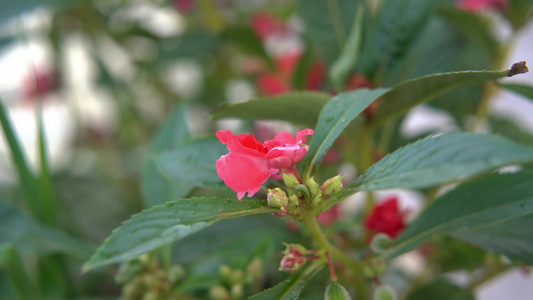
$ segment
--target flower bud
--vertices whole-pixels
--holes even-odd
[[[321,194],[321,192],[318,183],[317,184],[313,177],[312,176],[306,183],[307,188],[308,188],[310,193],[313,198]]]
[[[171,266],[168,272],[168,278],[172,283],[176,283],[183,279],[185,275],[185,269],[180,265],[175,265]]]
[[[376,287],[374,291],[374,300],[396,300],[397,298],[396,292],[389,286],[387,285],[381,285],[377,287]]]
[[[338,175],[336,176],[331,178],[325,181],[321,187],[322,191],[325,196],[330,196],[338,192],[343,186],[342,181],[343,177],[342,175]]]
[[[227,289],[224,286],[220,285],[214,285],[216,286],[212,286],[209,290],[209,294],[212,299],[217,300],[224,300],[229,298],[229,293]]]
[[[369,278],[377,277],[381,275],[385,271],[387,266],[383,258],[377,257],[376,257],[367,261],[364,267],[364,271],[365,275]]]
[[[393,240],[388,236],[388,234],[383,233],[379,233],[375,235],[374,235],[371,241],[370,245],[370,249],[375,253],[382,254],[386,252],[391,248],[393,244]]]
[[[293,273],[299,270],[306,264],[307,260],[305,256],[307,250],[302,246],[298,244],[285,244],[286,248],[283,252],[285,254],[281,261],[279,270],[281,271]]]
[[[296,176],[292,173],[283,173],[283,180],[286,186],[292,188],[300,184],[300,183]]]
[[[242,298],[243,294],[244,294],[243,289],[242,283],[237,285],[233,285],[230,292],[232,300],[233,299],[238,299]]]
[[[270,207],[281,208],[283,207],[287,207],[288,203],[288,197],[286,193],[280,188],[275,188],[273,189],[269,189],[268,192],[267,198],[268,204]]]
[[[294,206],[298,206],[299,204],[299,198],[295,195],[291,195],[289,198],[289,203]]]

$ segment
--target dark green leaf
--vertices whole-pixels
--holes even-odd
[[[325,295],[325,300],[350,300],[352,299],[344,287],[337,282],[333,282],[327,287]]]
[[[266,52],[263,46],[262,42],[254,31],[250,27],[244,26],[234,26],[227,28],[221,33],[221,37],[224,41],[234,43],[239,46],[250,55],[254,55],[263,58],[272,67],[274,67],[274,63],[270,57]]]
[[[347,188],[354,188],[358,190],[376,190],[396,188],[423,188],[445,183],[475,175],[508,165],[533,161],[533,148],[520,145],[497,136],[484,135],[462,132],[455,132],[427,138],[406,146],[388,155],[379,161],[361,176],[347,186]]]
[[[374,77],[377,82],[382,82],[386,75],[388,70],[405,57],[413,42],[420,34],[425,27],[427,21],[433,13],[437,1],[415,0],[406,0],[402,1],[392,0],[386,0],[381,4],[377,19],[373,25],[369,29],[366,34],[365,47],[361,57],[361,68],[365,74],[372,74],[376,73]]]
[[[452,284],[444,279],[440,278],[415,290],[409,295],[408,300],[425,300],[429,299],[434,300],[475,300],[474,296],[469,291]]]
[[[530,233],[530,229],[533,224],[533,172],[522,172],[514,174],[494,174],[462,184],[439,198],[410,225],[407,229],[396,241],[395,245],[388,256],[392,257],[415,248],[430,237],[436,234],[446,233],[487,250],[506,255],[512,259],[521,260],[528,264],[533,264],[533,239]]]
[[[219,221],[242,216],[273,212],[275,209],[267,207],[265,202],[257,201],[242,201],[217,198],[195,198],[193,199],[181,199],[150,208],[134,216],[117,229],[111,235],[84,266],[84,270],[89,270],[112,263],[122,262],[162,246],[179,240],[203,229]]]
[[[458,29],[458,30],[475,43],[477,43],[480,49],[486,51],[492,62],[495,62],[501,58],[501,46],[492,33],[491,23],[484,16],[451,6],[445,6],[440,9],[439,12],[446,20]]]
[[[521,95],[527,98],[528,100],[533,101],[533,86],[524,84],[500,84],[500,86],[506,89]]]
[[[506,16],[511,22],[515,30],[517,31],[523,26],[530,20],[533,12],[532,11],[533,3],[529,0],[509,0],[506,10]]]
[[[515,118],[510,117],[498,116],[493,115],[488,118],[489,123],[491,132],[505,137],[516,142],[524,144],[533,144],[533,132],[527,130],[520,125]]]
[[[61,232],[42,225],[18,209],[3,202],[0,202],[0,245],[10,243],[16,246],[18,250],[24,253],[46,254],[55,253],[64,253],[82,258],[88,257],[94,248],[82,241],[72,238]]]
[[[312,92],[293,92],[277,96],[254,99],[247,102],[220,107],[214,111],[211,115],[214,120],[225,118],[238,118],[248,120],[265,119],[282,120],[291,122],[295,124],[302,124],[310,127],[315,125],[321,110],[331,97],[330,95],[324,93]]]
[[[362,2],[359,0],[339,0],[317,1],[312,1],[298,0],[299,10],[304,22],[306,33],[319,50],[321,55],[327,63],[331,63],[337,59],[344,45],[352,27],[358,6]]]
[[[143,169],[142,190],[147,206],[154,206],[187,195],[194,186],[184,181],[166,176],[158,166],[154,158],[159,152],[170,150],[184,142],[190,140],[191,136],[186,121],[186,106],[181,104],[167,120],[159,130],[155,138],[152,142],[150,148],[149,158],[145,164]]]
[[[323,266],[323,264],[312,264],[303,271],[292,276],[288,279],[271,288],[264,291],[249,298],[249,300],[269,300],[273,299],[284,300],[294,300],[298,299],[300,294],[308,282]]]
[[[342,93],[336,96],[324,106],[320,114],[316,127],[308,152],[304,161],[304,166],[303,177],[310,178],[318,166],[329,149],[345,128],[366,108],[375,100],[387,91],[387,89],[381,88],[375,90],[359,89],[355,91]]]
[[[30,279],[28,275],[23,261],[17,250],[13,245],[8,243],[6,244],[0,245],[0,268],[4,269],[10,280],[20,299],[38,299],[38,290]]]
[[[372,121],[374,123],[381,123],[387,119],[397,117],[403,114],[416,105],[429,101],[433,98],[445,92],[461,87],[469,85],[479,84],[507,76],[507,71],[467,71],[465,72],[454,72],[431,75],[409,80],[401,83],[390,89],[381,99],[377,110]]]
[[[217,37],[209,33],[202,31],[191,31],[175,38],[167,39],[162,42],[160,47],[160,51],[158,59],[161,63],[167,63],[168,60],[174,60],[189,57],[202,57],[218,50],[219,44]]]
[[[219,142],[217,138],[207,137],[209,138],[198,139],[178,146],[172,150],[160,153],[154,157],[157,168],[161,170],[163,176],[167,176],[169,180],[178,180],[196,186],[222,186],[222,181],[218,175],[216,169],[216,161],[223,155],[228,153],[225,145]]]

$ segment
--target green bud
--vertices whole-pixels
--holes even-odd
[[[142,300],[158,300],[160,299],[158,290],[156,289],[155,289],[148,292],[143,295]]]
[[[310,194],[308,189],[305,185],[301,184],[299,184],[293,188],[296,193],[298,197],[299,196],[305,195],[306,199],[308,199],[310,198]]]
[[[323,191],[324,196],[329,196],[333,195],[339,191],[343,186],[342,182],[343,176],[341,175],[337,175],[337,176],[330,178],[324,182],[320,189]]]
[[[262,277],[262,260],[259,258],[254,258],[248,265],[246,270],[248,274],[252,276],[252,278],[258,278]]]
[[[289,198],[289,203],[294,206],[298,206],[299,205],[299,201],[300,201],[298,197],[299,196],[293,195],[292,194]]]
[[[209,294],[212,299],[217,300],[224,300],[228,298],[229,297],[229,293],[227,289],[224,286],[220,285],[215,285],[209,289]]]
[[[372,258],[367,261],[364,267],[364,273],[368,278],[372,278],[380,276],[383,272],[385,272],[387,266],[384,259],[380,257],[374,257],[376,258]]]
[[[374,235],[371,241],[370,245],[370,249],[375,253],[382,254],[386,252],[392,247],[393,243],[393,241],[387,234],[383,233],[379,233],[375,235]]]
[[[300,184],[299,180],[297,178],[294,174],[290,173],[283,173],[283,180],[286,186],[292,188]]]
[[[387,285],[381,285],[377,287],[376,287],[373,294],[374,294],[374,300],[396,300],[397,298],[396,292],[389,286]]]
[[[228,265],[221,265],[219,268],[219,272],[220,276],[223,281],[229,281],[229,279],[231,275],[232,270],[231,269]]]
[[[306,183],[307,188],[308,188],[310,193],[312,197],[316,197],[317,195],[321,195],[320,187],[319,186],[316,182],[312,176]]]
[[[288,204],[288,197],[286,193],[280,188],[273,188],[275,189],[270,189],[269,188],[267,197],[268,205],[271,207],[280,208],[284,207],[286,208]]]
[[[244,280],[244,274],[242,270],[233,270],[230,274],[228,281],[229,284],[232,285],[242,284]]]
[[[243,286],[239,284],[240,285],[233,285],[230,292],[232,299],[237,299],[242,298],[243,294],[244,294],[243,290]]]
[[[183,279],[185,275],[185,269],[180,265],[175,265],[171,266],[168,272],[168,278],[172,283],[176,283]]]

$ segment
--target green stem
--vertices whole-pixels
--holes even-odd
[[[354,260],[341,251],[330,243],[328,239],[324,235],[321,230],[314,214],[313,210],[304,210],[301,215],[303,222],[309,229],[311,233],[322,249],[326,252],[326,256],[330,255],[337,260],[352,270],[355,276],[358,299],[367,299],[368,291],[366,282],[363,271],[363,264]]]

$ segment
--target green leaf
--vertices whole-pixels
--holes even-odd
[[[17,249],[23,253],[43,254],[64,253],[84,259],[88,257],[93,250],[93,247],[82,241],[71,237],[57,230],[50,228],[39,223],[15,207],[7,204],[4,202],[0,202],[0,245],[10,243],[17,247]]]
[[[135,215],[114,231],[99,248],[89,261],[85,263],[83,269],[87,271],[108,264],[122,262],[167,244],[172,243],[214,224],[219,221],[248,215],[272,212],[276,210],[268,207],[265,202],[257,201],[243,201],[215,198],[196,198],[192,199],[181,199],[153,207]]]
[[[467,37],[475,43],[477,43],[479,47],[482,51],[486,51],[492,62],[496,62],[501,56],[501,46],[492,33],[491,23],[484,16],[451,6],[444,6],[439,9],[439,13],[451,24]]]
[[[521,95],[527,98],[528,100],[533,101],[533,86],[524,84],[498,84],[502,87],[513,92]]]
[[[171,180],[178,180],[196,186],[211,186],[218,187],[223,186],[222,181],[218,175],[216,169],[216,161],[223,155],[228,153],[226,146],[216,139],[217,138],[210,137],[190,141],[180,145],[172,150],[160,153],[154,157],[158,169]]]
[[[524,144],[533,144],[533,132],[524,128],[519,124],[518,124],[516,119],[511,117],[497,116],[492,115],[488,119],[489,123],[491,132],[502,136],[519,143]]]
[[[350,300],[352,299],[345,288],[337,282],[332,282],[327,288],[325,294],[325,300]]]
[[[195,31],[191,31],[177,37],[163,40],[160,44],[160,49],[158,58],[158,62],[165,65],[170,60],[172,61],[180,58],[193,57],[193,58],[202,57],[215,52],[219,49],[220,42],[217,37],[204,31],[197,30]]]
[[[526,22],[531,19],[532,13],[532,9],[533,3],[529,0],[509,0],[506,10],[506,16],[511,22],[516,32],[523,26],[528,23]]]
[[[366,40],[362,43],[366,46],[361,57],[361,68],[365,74],[372,74],[376,71],[375,81],[379,83],[384,79],[388,72],[394,65],[405,57],[414,41],[418,37],[433,13],[437,1],[415,0],[406,0],[402,1],[392,0],[386,0],[381,4],[377,19],[365,34]]]
[[[29,167],[24,153],[20,143],[11,124],[11,121],[3,103],[0,100],[0,123],[2,126],[4,136],[9,146],[14,166],[15,165],[18,175],[20,184],[30,210],[33,216],[40,221],[47,221],[46,211],[39,195],[39,189],[37,179]]]
[[[451,191],[440,197],[410,225],[407,229],[397,240],[391,252],[386,256],[392,257],[413,249],[435,234],[450,234],[455,237],[490,251],[505,255],[512,259],[521,260],[528,264],[533,264],[533,238],[530,233],[530,229],[533,223],[533,172],[523,172],[512,174],[494,174],[461,184]]]
[[[299,10],[305,26],[305,31],[311,40],[319,50],[321,56],[325,59],[328,64],[331,63],[337,59],[344,45],[353,23],[357,9],[362,1],[358,0],[339,0],[317,1],[312,1],[298,0]]]
[[[316,263],[311,265],[301,272],[296,274],[292,276],[288,279],[269,289],[268,289],[249,298],[249,300],[269,300],[273,299],[284,300],[294,300],[298,299],[300,294],[305,286],[314,275],[323,267],[322,263],[318,264]]]
[[[533,160],[533,148],[520,145],[497,136],[475,134],[464,132],[455,132],[427,138],[406,146],[386,156],[375,164],[361,176],[348,185],[347,189],[353,188],[359,191],[364,190],[376,190],[396,188],[424,188],[446,183],[493,170],[493,169],[513,164],[528,162]]]
[[[38,295],[39,291],[35,285],[30,279],[26,271],[23,260],[15,247],[11,244],[4,244],[0,246],[0,268],[3,268],[7,274],[20,299],[39,299]]]
[[[149,157],[145,163],[142,174],[142,190],[147,206],[154,206],[186,195],[190,192],[194,185],[181,180],[169,177],[160,169],[154,158],[160,152],[171,150],[180,144],[191,139],[191,137],[186,120],[186,112],[187,110],[185,105],[179,105],[177,108],[158,131],[156,137],[151,143]]]
[[[475,300],[474,296],[469,291],[452,284],[446,280],[442,278],[438,278],[430,283],[419,288],[415,290],[408,296],[407,300],[425,300],[429,299],[436,300]]]
[[[366,108],[375,100],[388,90],[383,88],[379,88],[374,90],[363,89],[359,89],[355,91],[342,93],[336,96],[324,106],[320,114],[311,142],[308,152],[304,161],[304,166],[303,177],[310,178],[318,166],[329,149],[345,128]]]
[[[221,33],[221,37],[223,41],[234,43],[239,46],[250,55],[254,55],[262,58],[272,67],[274,67],[274,63],[270,57],[266,52],[263,46],[262,42],[255,32],[250,27],[244,26],[234,26],[227,28]]]
[[[431,99],[448,91],[469,85],[480,84],[489,81],[508,76],[508,70],[504,71],[476,71],[454,72],[430,75],[406,81],[395,86],[381,98],[378,108],[372,120],[372,124],[380,124],[387,119],[394,118],[403,115],[413,107],[417,105],[431,100]]]
[[[225,106],[215,109],[210,116],[215,120],[226,118],[238,118],[248,120],[267,119],[288,121],[297,124],[305,125],[310,127],[315,125],[321,110],[323,106],[327,103],[331,96],[325,93],[311,92],[293,92],[278,96],[253,99],[247,102]]]
[[[4,22],[18,16],[18,15],[27,11],[39,8],[39,7],[48,6],[52,8],[56,8],[65,6],[71,3],[76,3],[72,0],[22,0],[20,1],[4,1],[0,2],[0,23]]]
[[[343,47],[340,57],[334,62],[329,71],[329,75],[334,86],[337,91],[343,90],[348,76],[352,73],[359,58],[363,33],[364,7],[361,4],[354,19],[354,23],[347,41]]]

